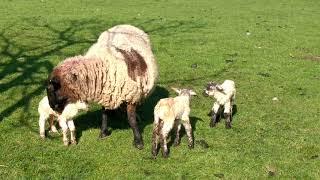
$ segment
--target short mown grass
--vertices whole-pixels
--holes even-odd
[[[208,0],[192,1],[174,0],[134,1],[76,0],[2,0],[0,6],[0,179],[27,178],[50,178],[54,179],[69,178],[109,179],[114,178],[140,179],[144,178],[197,179],[222,178],[233,179],[277,177],[279,178],[320,179],[320,21],[320,0],[246,0]],[[143,135],[145,146],[144,150],[137,150],[132,145],[133,135],[124,116],[114,116],[111,120],[112,135],[103,141],[98,139],[100,123],[100,107],[94,104],[88,112],[80,114],[75,120],[79,145],[64,147],[60,136],[49,134],[45,142],[39,138],[37,104],[45,94],[45,81],[52,69],[64,58],[84,53],[96,40],[101,32],[116,24],[133,24],[150,34],[154,53],[158,61],[160,77],[155,91],[139,110],[140,118],[140,128]],[[191,118],[196,142],[195,149],[189,151],[185,134],[180,147],[170,147],[170,157],[166,159],[161,158],[160,153],[156,160],[151,159],[152,106],[161,98],[175,95],[169,88],[174,87],[188,87],[193,89],[200,95],[192,99],[192,107]],[[204,84],[212,80],[221,82],[225,79],[233,79],[237,86],[237,111],[234,117],[233,128],[229,130],[224,129],[224,119],[214,128],[209,128],[209,118],[207,114],[214,101],[201,95]],[[208,144],[208,148],[203,144],[204,140]],[[279,100],[272,100],[275,96]]]

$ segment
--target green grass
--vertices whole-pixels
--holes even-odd
[[[189,1],[177,0],[138,1],[72,0],[2,0],[0,6],[0,179],[25,178],[74,178],[105,179],[110,178],[203,179],[224,177],[228,179],[265,178],[272,175],[279,178],[320,179],[320,50],[320,0],[245,0],[228,0],[224,1],[212,0]],[[44,142],[39,138],[37,104],[45,94],[45,81],[52,68],[65,58],[84,53],[95,41],[100,33],[114,25],[126,23],[140,27],[150,35],[155,55],[159,63],[160,77],[156,91],[139,111],[143,119],[140,123],[146,148],[139,151],[132,146],[133,135],[125,119],[117,117],[111,120],[112,135],[107,140],[98,140],[100,121],[99,107],[95,105],[86,113],[82,113],[76,120],[78,142],[76,146],[64,147],[61,138],[51,134]],[[211,99],[200,95],[192,99],[192,108],[191,117],[194,130],[195,140],[204,140],[209,144],[209,148],[204,148],[197,142],[193,151],[188,149],[186,136],[182,136],[182,144],[178,147],[171,147],[170,158],[165,160],[160,156],[155,160],[150,159],[151,155],[152,107],[159,98],[174,95],[170,87],[190,87],[200,94],[206,82],[213,80],[221,82],[225,79],[233,79],[237,86],[237,112],[234,117],[233,128],[229,130],[224,129],[224,119],[213,129],[209,128],[209,119],[206,115],[213,103]],[[272,97],[277,97],[280,101],[272,101]],[[197,68],[191,68],[192,64],[197,64]]]

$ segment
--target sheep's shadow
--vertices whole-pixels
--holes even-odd
[[[153,123],[153,111],[154,107],[158,101],[162,98],[168,97],[169,93],[165,88],[158,86],[157,85],[154,91],[137,110],[137,119],[139,128],[141,133],[143,133],[146,126]],[[92,128],[96,129],[100,129],[101,125],[102,113],[102,108],[97,110],[87,112],[82,115],[78,116],[76,120],[75,119],[75,124],[77,128],[77,138],[81,138],[82,132]],[[126,113],[125,108],[119,108],[113,111],[109,111],[108,116],[108,127],[112,134],[112,130],[121,129],[126,129],[130,128],[128,122]],[[97,136],[98,138],[98,133]]]

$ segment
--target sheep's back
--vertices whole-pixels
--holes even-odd
[[[107,70],[106,68],[108,82],[104,88],[104,92],[105,98],[100,99],[99,103],[104,105],[105,107],[114,108],[118,107],[122,102],[138,103],[149,95],[153,89],[158,75],[156,62],[153,55],[148,35],[139,29],[129,25],[118,25],[101,34],[96,44],[91,47],[86,54],[85,57],[91,59],[101,59],[106,62]],[[109,106],[108,101],[110,101]]]

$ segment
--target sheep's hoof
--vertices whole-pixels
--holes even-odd
[[[192,143],[188,145],[189,149],[193,149],[194,148],[194,144]]]
[[[105,132],[101,132],[99,136],[100,139],[104,139],[111,135],[111,132],[109,131],[103,131]]]
[[[133,143],[136,148],[140,150],[142,150],[144,147],[144,145],[142,141],[140,142],[141,141],[138,142],[134,141]]]

